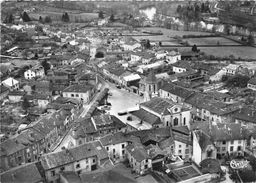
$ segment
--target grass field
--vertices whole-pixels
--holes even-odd
[[[189,41],[187,42],[191,45],[197,44],[195,45],[217,45],[219,43],[221,45],[240,45],[240,44],[231,40],[221,37],[209,37],[205,38],[196,38],[182,39],[185,41]]]
[[[208,55],[213,55],[219,57],[224,57],[228,56],[233,55],[237,58],[248,59],[256,59],[256,48],[244,46],[240,46],[242,47],[199,47],[200,51],[204,52]],[[179,50],[184,51],[191,51],[191,48],[178,48]]]
[[[186,31],[178,31],[164,28],[152,27],[144,27],[139,30],[152,30],[154,31],[161,30],[163,34],[162,36],[164,37],[165,36],[173,37],[175,36],[192,35],[190,34],[197,35],[209,35],[212,33],[202,32]]]

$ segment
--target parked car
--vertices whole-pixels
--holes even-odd
[[[132,116],[128,116],[127,119],[128,121],[132,121]]]
[[[107,105],[103,105],[105,106],[102,106],[96,107],[100,110],[110,110],[111,107]]]
[[[107,102],[106,104],[107,106],[111,106],[113,105],[109,102]]]
[[[127,114],[127,111],[122,111],[117,113],[119,114],[117,115],[122,116]]]

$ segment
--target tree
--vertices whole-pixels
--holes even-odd
[[[194,52],[198,52],[197,46],[194,44],[192,47],[192,51]]]
[[[151,45],[149,40],[146,40],[146,41],[145,45],[144,45],[146,49],[150,49]]]
[[[7,16],[5,22],[6,23],[13,23],[14,21],[13,15],[11,14]]]
[[[30,18],[27,13],[28,12],[23,12],[22,17],[22,18],[24,22],[28,22],[32,20]]]
[[[42,26],[37,25],[35,28],[36,31],[39,32],[43,32],[43,30]]]
[[[114,22],[115,21],[114,16],[112,13],[109,20],[112,22]]]
[[[51,23],[52,21],[52,19],[48,16],[46,16],[44,22],[47,23]]]
[[[49,63],[45,60],[40,64],[44,67],[45,76],[47,73],[47,72],[51,67]]]
[[[97,58],[103,58],[104,57],[104,53],[101,52],[97,52],[95,56]]]
[[[98,15],[99,18],[102,19],[104,18],[103,12],[101,10]]]
[[[39,18],[39,22],[42,23],[43,23],[43,20],[41,16]]]
[[[69,20],[69,16],[67,12],[65,12],[62,16],[62,21],[65,22],[69,22],[70,18]]]
[[[27,110],[30,106],[30,104],[27,98],[25,97],[22,103],[22,107],[26,112]]]
[[[231,77],[227,80],[226,85],[229,87],[238,87],[242,88],[246,87],[248,82],[250,79],[248,76],[238,75],[234,75],[236,76]]]
[[[254,46],[255,42],[254,37],[250,34],[248,37],[248,43],[247,41],[248,45],[253,46]]]

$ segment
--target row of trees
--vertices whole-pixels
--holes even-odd
[[[39,17],[39,22],[42,23],[51,23],[52,21],[51,17],[49,16],[45,16],[43,20],[42,16]],[[65,14],[64,12],[61,18],[62,21],[65,22],[69,22],[70,20],[68,13],[65,12]]]
[[[176,11],[181,19],[191,22],[192,21],[200,21],[201,19],[201,13],[208,13],[212,12],[210,10],[209,2],[204,3],[201,3],[201,7],[196,1],[194,4],[189,3],[188,5],[183,5],[185,6],[178,5]]]
[[[9,14],[5,17],[4,23],[14,23],[14,19],[15,19],[14,15],[11,13]],[[28,14],[26,13],[28,12],[23,12],[20,16],[24,22],[28,22],[31,21],[31,20]]]

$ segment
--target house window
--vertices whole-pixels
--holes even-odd
[[[115,153],[115,149],[113,149],[113,153]]]
[[[178,118],[175,118],[174,121],[174,126],[177,126],[178,124]]]
[[[53,171],[55,170],[51,171],[51,176],[55,176],[55,171]]]
[[[93,159],[93,163],[97,162],[95,161],[97,160]]]
[[[179,150],[178,153],[181,153],[181,150]]]
[[[126,147],[125,146],[125,144],[122,144],[122,148]]]
[[[217,147],[217,152],[220,152],[220,147]]]
[[[77,163],[76,168],[80,168],[80,164],[78,164]]]
[[[231,142],[232,146],[234,143],[233,139]]]
[[[79,140],[79,145],[83,144],[82,143],[82,140]]]
[[[223,141],[222,144],[226,144],[226,141]]]
[[[241,151],[241,146],[238,146],[237,149],[237,151]]]
[[[148,163],[148,159],[146,159],[145,162]]]
[[[226,151],[226,147],[222,147],[222,151]]]
[[[122,150],[122,155],[126,154],[125,153],[125,150]]]
[[[148,167],[148,165],[146,165],[145,164],[144,169],[147,169]]]
[[[71,94],[71,97],[74,97],[74,94]]]
[[[107,152],[109,149],[109,147],[106,147]]]
[[[185,127],[186,124],[186,118],[184,116],[183,121]]]
[[[22,159],[22,157],[20,155],[18,158],[18,161],[21,161]]]
[[[180,148],[183,146],[179,145],[179,149]]]
[[[79,97],[79,94],[76,94],[76,97]]]
[[[233,152],[233,148],[235,147],[231,146],[230,149],[231,152]]]

